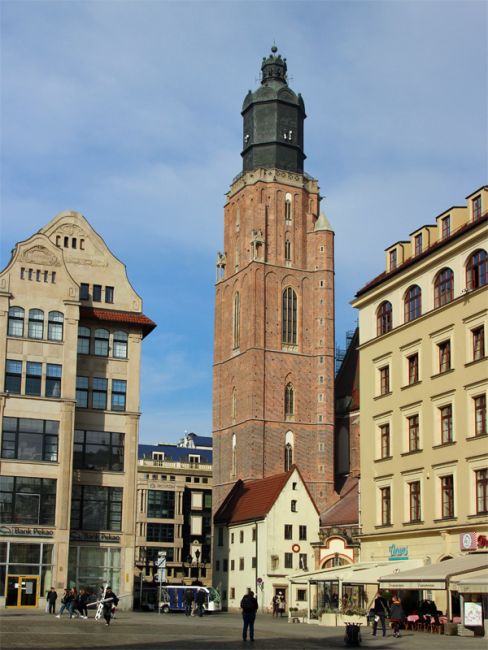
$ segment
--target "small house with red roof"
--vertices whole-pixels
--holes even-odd
[[[294,464],[289,471],[261,479],[245,481],[238,480],[214,516],[214,584],[221,593],[223,607],[230,610],[239,609],[240,602],[248,587],[255,591],[261,611],[270,609],[273,596],[281,594],[286,604],[285,611],[291,606],[295,608],[298,594],[290,593],[288,577],[298,571],[305,571],[314,565],[314,551],[311,544],[318,539],[319,527],[319,512],[298,468]]]

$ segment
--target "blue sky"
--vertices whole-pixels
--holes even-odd
[[[216,251],[222,249],[224,196],[233,177],[241,170],[241,105],[246,92],[258,86],[261,60],[274,41],[287,59],[291,86],[304,97],[308,117],[305,124],[306,171],[318,179],[324,199],[322,205],[336,233],[336,339],[343,346],[346,331],[355,327],[356,316],[349,304],[357,289],[384,269],[384,248],[410,233],[487,182],[487,5],[485,1],[370,1],[218,2],[1,0],[1,268],[7,264],[14,243],[29,236],[62,210],[73,209],[83,213],[117,256],[127,264],[129,277],[144,301],[144,312],[159,324],[145,342],[143,356],[141,442],[175,441],[186,430],[210,434],[213,339],[213,306]]]

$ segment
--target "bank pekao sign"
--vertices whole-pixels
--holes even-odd
[[[54,531],[50,529],[34,527],[27,527],[5,526],[0,526],[0,536],[7,536],[30,537],[53,537]]]
[[[395,544],[391,544],[388,548],[389,552],[389,556],[388,560],[392,561],[409,560],[408,550],[408,546],[396,546]]]

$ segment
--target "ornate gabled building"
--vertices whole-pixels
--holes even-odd
[[[334,235],[325,215],[319,213],[320,197],[318,183],[304,172],[304,120],[306,116],[303,99],[288,86],[286,62],[273,46],[270,56],[263,59],[261,85],[256,91],[247,93],[243,105],[243,170],[234,180],[228,193],[224,214],[224,252],[218,255],[215,309],[214,381],[213,392],[214,486],[214,508],[218,508],[236,480],[260,479],[287,471],[296,463],[313,498],[321,510],[326,506],[333,491],[334,477]]]

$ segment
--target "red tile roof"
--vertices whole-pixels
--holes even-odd
[[[358,505],[358,479],[355,477],[349,477],[344,485],[340,495],[339,501],[327,509],[321,514],[320,521],[322,527],[339,526],[349,524],[358,524],[359,520]]]
[[[92,307],[82,306],[80,309],[80,319],[95,320],[100,321],[121,323],[130,326],[138,326],[142,328],[144,337],[148,335],[156,326],[156,323],[143,314],[139,313],[101,309]]]
[[[221,505],[214,518],[215,523],[235,524],[253,520],[262,519],[268,514],[296,467],[292,466],[288,472],[261,479],[246,481],[238,480],[227,497]]]

